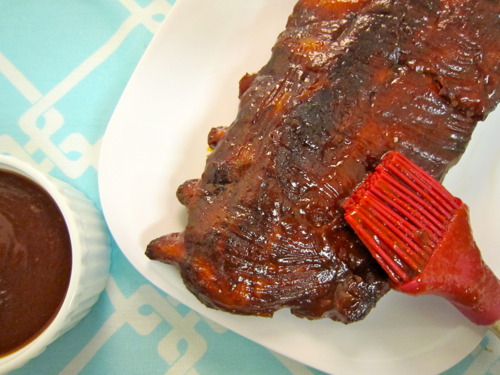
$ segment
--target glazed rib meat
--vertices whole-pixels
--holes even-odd
[[[215,128],[209,133],[209,144],[214,150],[208,157],[203,175],[180,186],[177,197],[188,210],[188,221],[184,232],[161,236],[149,243],[146,254],[151,258],[178,266],[186,286],[207,306],[234,313],[267,316],[282,308],[288,308],[297,316],[313,319],[326,317],[346,323],[361,320],[390,288],[387,278],[345,222],[341,204],[389,150],[398,150],[439,179],[460,159],[478,121],[484,119],[500,99],[500,0],[300,0],[273,48],[269,62],[256,74],[244,76],[240,83],[240,106],[236,119],[227,129]]]

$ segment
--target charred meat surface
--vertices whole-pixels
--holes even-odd
[[[294,315],[311,319],[326,317],[346,323],[363,319],[390,287],[386,276],[344,221],[341,204],[389,150],[398,150],[439,179],[459,160],[478,121],[484,119],[500,100],[500,2],[496,0],[301,0],[296,5],[284,31],[278,38],[269,61],[257,74],[244,76],[240,84],[240,105],[237,119],[226,129],[217,128],[210,133],[209,142],[214,151],[209,155],[202,178],[184,183],[178,190],[178,198],[188,211],[188,222],[184,232],[167,235],[152,241],[145,252],[149,257],[178,266],[187,288],[208,306],[238,314],[270,316],[278,309],[289,308]]]

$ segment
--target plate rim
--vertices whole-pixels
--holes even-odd
[[[197,4],[195,0],[177,0],[155,35],[127,84],[111,118],[102,140],[98,171],[99,191],[101,198],[102,210],[107,223],[112,234],[120,250],[136,270],[147,280],[167,294],[172,295],[172,293],[164,289],[159,281],[145,272],[152,267],[158,267],[155,265],[147,264],[145,270],[143,265],[138,265],[135,259],[127,252],[123,251],[123,244],[116,234],[117,231],[115,221],[108,208],[108,204],[109,192],[103,182],[106,181],[105,171],[112,159],[108,150],[110,143],[109,138],[116,126],[117,113],[122,112],[123,104],[135,84],[140,71],[146,69],[151,57],[154,53],[160,40],[164,37],[165,31],[176,17],[181,17],[184,12],[189,12]],[[196,299],[189,301],[179,301],[201,314],[218,322],[217,315],[225,313],[209,309],[198,303]],[[328,372],[337,369],[326,368],[315,363],[291,357],[293,359],[320,370]],[[280,348],[270,347],[229,327],[229,328],[257,343],[282,354],[288,357],[288,354],[279,350]],[[488,329],[484,329],[475,333],[477,340],[468,352],[469,354],[479,343]],[[438,371],[443,371],[458,363],[461,359],[450,364],[446,368],[442,368]],[[147,263],[145,256],[142,263]],[[164,268],[167,265],[157,265]]]

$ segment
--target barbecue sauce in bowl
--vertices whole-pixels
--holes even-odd
[[[43,188],[29,179],[17,173],[0,169],[0,357],[6,356],[31,342],[50,324],[57,314],[64,300],[68,287],[71,273],[72,257],[70,235],[63,216],[55,201]]]

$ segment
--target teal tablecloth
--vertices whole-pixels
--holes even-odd
[[[128,80],[151,39],[175,1],[157,0],[0,0],[0,153],[11,154],[36,164],[42,170],[75,186],[86,193],[99,206],[97,171],[100,143],[111,115]],[[112,243],[112,258],[111,275],[105,291],[89,315],[76,327],[53,344],[41,355],[12,374],[191,374],[315,374],[319,372],[276,354],[234,333],[207,320],[156,289],[129,264],[116,245]],[[490,333],[471,354],[444,374],[449,375],[475,374],[484,375],[500,374],[500,342]]]

